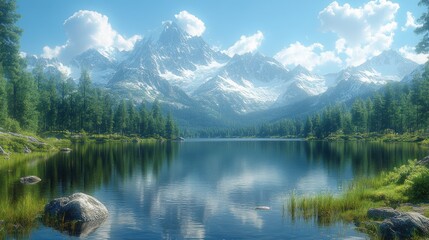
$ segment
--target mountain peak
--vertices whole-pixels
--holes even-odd
[[[170,21],[168,21],[163,23],[163,29],[159,37],[158,42],[159,42],[165,45],[172,45],[185,42],[188,39],[192,37],[188,34],[182,29],[174,22]]]
[[[299,65],[296,66],[291,72],[293,75],[304,74],[310,75],[311,73],[310,71],[303,66],[299,64]]]
[[[367,64],[376,65],[386,65],[405,64],[413,64],[417,65],[416,63],[400,55],[398,51],[392,50],[385,50],[380,54],[376,56],[373,57],[363,64],[361,65],[369,65]]]

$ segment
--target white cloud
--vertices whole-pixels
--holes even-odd
[[[264,38],[264,36],[262,32],[261,31],[257,31],[256,33],[250,36],[248,36],[242,35],[238,41],[234,43],[231,47],[226,50],[222,51],[224,53],[231,57],[232,57],[236,54],[241,55],[247,53],[252,53],[256,51],[260,46]]]
[[[423,26],[421,24],[417,24],[413,15],[411,12],[407,11],[407,17],[405,25],[401,28],[402,31],[406,31],[409,28],[414,28],[412,29]]]
[[[305,46],[299,42],[297,42],[290,45],[279,52],[273,57],[281,63],[286,66],[292,65],[293,66],[301,65],[309,70],[313,70],[317,66],[319,66],[328,63],[334,63],[341,64],[342,62],[340,58],[332,51],[323,51],[324,46],[319,43],[315,43],[308,46]]]
[[[335,1],[333,2],[319,13],[319,17],[323,29],[337,34],[339,39],[336,42],[336,49],[338,54],[346,54],[346,65],[359,65],[369,58],[378,54],[385,50],[389,49],[393,41],[394,32],[397,27],[395,20],[395,16],[399,8],[399,4],[384,0],[373,0],[355,9],[348,4],[341,5]]]
[[[204,32],[206,28],[204,22],[195,16],[186,11],[182,11],[178,14],[174,15],[179,26],[186,31],[189,35],[194,36],[201,36]]]
[[[64,75],[62,76],[68,77],[70,76],[72,72],[70,67],[68,67],[62,64],[63,63],[58,63],[60,64],[57,67],[58,71],[59,71]]]
[[[46,58],[50,59],[58,57],[61,52],[65,47],[66,46],[58,46],[51,48],[47,46],[43,47],[43,52],[41,56],[44,58]]]
[[[414,47],[412,47],[405,45],[399,49],[400,54],[404,57],[415,62],[419,64],[423,64],[427,62],[428,60],[429,54],[417,54]]]
[[[64,45],[52,47],[46,46],[44,47],[42,57],[51,58],[57,57],[67,61],[73,57],[91,48],[99,49],[105,51],[110,51],[116,49],[122,51],[130,51],[134,46],[135,42],[142,38],[137,34],[130,38],[126,38],[115,31],[110,24],[107,16],[106,16],[94,11],[82,10],[76,12],[63,23],[67,36],[67,41]]]

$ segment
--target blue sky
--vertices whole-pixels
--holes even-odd
[[[35,1],[17,0],[18,11],[22,16],[18,24],[24,30],[21,40],[21,50],[26,53],[68,59],[89,47],[111,49],[131,50],[136,40],[149,36],[153,31],[161,27],[163,21],[171,20],[177,22],[182,26],[191,26],[186,29],[192,35],[201,36],[212,46],[230,55],[256,51],[275,58],[289,68],[300,64],[311,70],[324,73],[359,64],[384,50],[395,49],[408,58],[422,62],[427,58],[413,53],[413,48],[420,38],[412,32],[417,23],[413,20],[419,17],[425,9],[418,6],[418,0],[389,1],[385,0],[360,1],[304,0],[297,1],[275,0],[159,0],[155,1],[123,0],[41,0]],[[92,21],[93,25],[88,28],[87,21]]]

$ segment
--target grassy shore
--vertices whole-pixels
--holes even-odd
[[[370,141],[393,142],[409,142],[420,143],[425,145],[429,145],[429,134],[424,132],[417,132],[398,134],[390,131],[386,131],[383,133],[363,133],[345,134],[341,132],[333,133],[326,137],[322,139],[323,140],[331,141],[335,141],[342,140],[347,141],[352,140],[350,141],[361,140]],[[321,140],[316,138],[314,137],[308,137],[307,140]]]
[[[313,196],[299,196],[293,192],[290,196],[285,207],[292,219],[301,218],[305,220],[314,220],[321,225],[327,225],[340,220],[348,222],[353,222],[365,232],[373,232],[370,226],[361,223],[368,221],[366,214],[369,208],[386,206],[395,208],[399,210],[410,210],[411,206],[420,206],[421,213],[429,218],[429,207],[425,203],[429,197],[429,169],[415,160],[403,166],[396,168],[390,172],[383,173],[376,177],[358,179],[354,180],[342,194],[335,196],[330,193],[326,193]]]
[[[4,238],[8,235],[22,236],[26,236],[37,224],[37,220],[40,216],[46,203],[46,199],[39,199],[35,197],[30,194],[26,194],[17,200],[4,200],[0,201],[0,216],[1,220],[0,229],[0,238]]]
[[[67,131],[55,132],[48,132],[37,135],[33,133],[19,133],[1,132],[0,130],[0,145],[6,152],[15,154],[18,153],[23,153],[26,148],[30,149],[33,152],[46,152],[57,151],[64,147],[69,147],[75,143],[86,143],[97,142],[99,143],[117,141],[136,142],[158,140],[166,140],[158,136],[154,136],[143,138],[137,135],[133,135],[129,136],[117,134],[89,134],[84,132],[72,133]]]

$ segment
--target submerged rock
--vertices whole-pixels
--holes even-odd
[[[258,206],[254,209],[257,210],[270,210],[271,208],[267,206]]]
[[[108,216],[108,209],[99,201],[93,197],[83,193],[76,193],[67,197],[58,198],[51,201],[45,206],[44,213],[45,213],[44,220],[45,225],[51,226],[58,230],[67,232],[68,234],[76,236],[85,236],[94,231],[101,225]]]
[[[25,176],[27,177],[22,177],[20,178],[20,182],[23,184],[28,184],[30,185],[35,184],[41,181],[41,179],[39,177],[35,176]]]
[[[65,152],[69,152],[73,150],[70,148],[61,148],[60,151]]]

